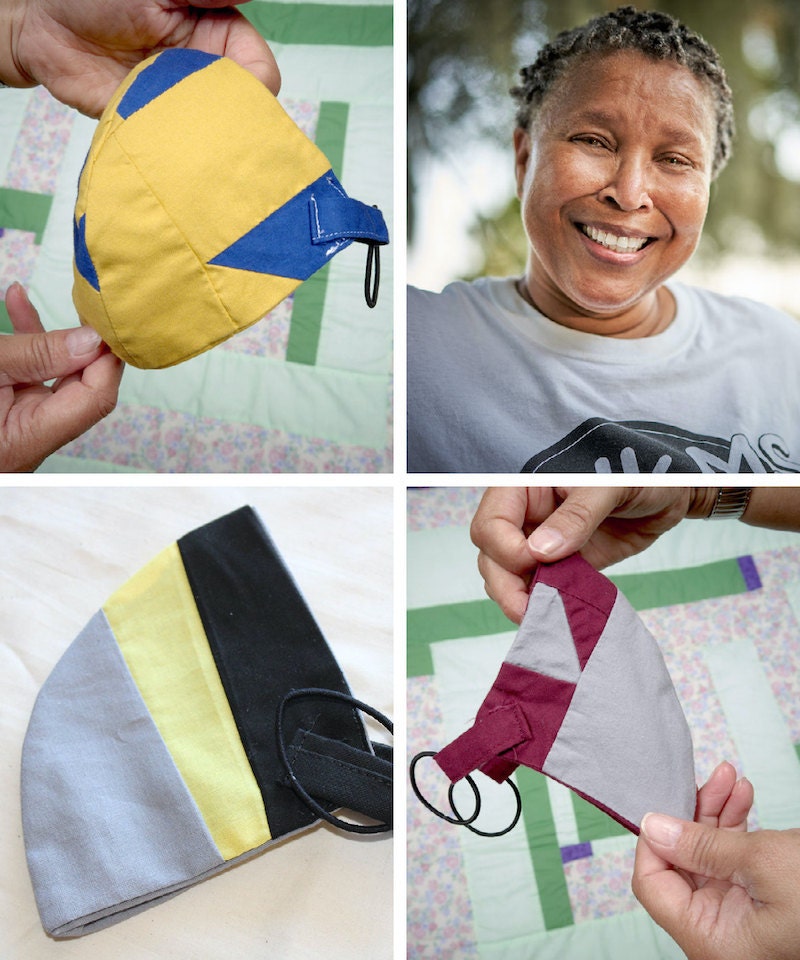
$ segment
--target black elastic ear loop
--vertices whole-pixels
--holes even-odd
[[[448,801],[455,816],[451,817],[434,807],[422,794],[416,782],[415,769],[419,759],[436,756],[436,751],[422,751],[414,756],[411,762],[409,770],[409,776],[413,791],[422,804],[435,815],[448,822],[458,826],[465,826],[475,834],[486,837],[495,837],[507,834],[515,827],[520,818],[522,810],[522,802],[519,790],[510,777],[506,780],[515,795],[517,806],[515,814],[510,824],[502,830],[496,831],[483,831],[472,825],[477,818],[481,810],[481,800],[478,788],[471,776],[467,774],[463,779],[467,781],[472,789],[476,803],[475,810],[469,818],[463,818],[457,808],[454,799],[455,784],[451,783],[448,789]]]
[[[509,777],[505,782],[509,784],[516,797],[517,807],[515,814],[510,824],[502,830],[496,831],[483,831],[472,825],[472,821],[466,821],[462,824],[468,829],[479,836],[488,837],[495,837],[502,836],[510,832],[516,825],[520,818],[522,810],[522,802],[519,790],[512,780]],[[454,800],[454,784],[451,784],[448,793],[448,799],[451,807],[456,815],[460,816]]]
[[[413,791],[420,802],[430,811],[440,818],[452,824],[460,826],[469,826],[479,815],[481,808],[481,800],[479,791],[474,781],[469,774],[464,777],[472,789],[475,800],[475,809],[470,818],[464,820],[454,807],[451,796],[453,789],[453,784],[450,785],[448,795],[450,799],[450,804],[456,817],[450,817],[432,805],[423,795],[416,781],[415,771],[417,763],[423,758],[436,756],[436,751],[422,751],[414,756],[409,766],[409,777]]]
[[[278,706],[276,722],[277,743],[280,757],[287,771],[291,786],[303,802],[318,816],[339,829],[354,833],[367,834],[387,832],[393,828],[387,823],[368,825],[358,824],[346,821],[331,814],[320,805],[304,788],[295,775],[287,754],[283,733],[283,722],[286,705],[292,700],[300,698],[315,698],[339,700],[372,717],[384,726],[393,735],[393,722],[379,711],[350,695],[338,691],[321,688],[302,688],[288,692]]]
[[[366,302],[369,308],[374,308],[377,304],[380,279],[380,256],[379,245],[375,243],[369,243],[367,255],[364,286],[364,293]]]

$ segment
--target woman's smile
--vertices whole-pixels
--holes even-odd
[[[578,229],[596,245],[620,255],[635,254],[639,252],[655,238],[646,235],[634,235],[632,231],[623,227],[613,228],[604,226],[600,227],[588,224],[577,224]],[[626,260],[620,262],[631,262]]]

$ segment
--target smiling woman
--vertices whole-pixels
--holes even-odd
[[[409,470],[420,472],[767,472],[800,471],[800,427],[795,359],[800,351],[800,329],[796,321],[765,306],[684,286],[669,279],[691,257],[701,236],[712,183],[730,156],[733,127],[731,95],[718,55],[701,37],[667,15],[624,7],[556,37],[521,74],[522,82],[512,92],[519,106],[513,144],[516,181],[529,257],[523,276],[452,284],[440,294],[409,291]]]
[[[650,63],[643,53],[622,51],[602,59],[594,58],[562,77],[528,130],[518,127],[514,136],[518,192],[530,248],[529,264],[519,292],[553,321],[587,332],[627,337],[649,336],[665,329],[675,316],[675,301],[660,285],[685,262],[697,246],[706,213],[714,151],[714,116],[712,99],[697,79],[672,61]],[[661,107],[655,116],[651,108],[656,101]]]

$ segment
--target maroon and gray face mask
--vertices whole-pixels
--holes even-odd
[[[658,645],[619,589],[577,554],[566,559],[537,567],[525,617],[471,728],[436,753],[426,751],[412,760],[412,785],[421,801],[441,817],[480,833],[473,825],[478,809],[465,821],[453,805],[452,785],[465,777],[472,786],[479,809],[479,793],[470,773],[479,770],[500,784],[522,763],[573,789],[636,834],[645,812],[658,811],[689,820],[695,816],[696,791],[692,744],[689,729]],[[421,756],[432,756],[451,782],[450,800],[455,816],[445,816],[424,799],[415,781],[414,769]]]

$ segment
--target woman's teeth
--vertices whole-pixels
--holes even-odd
[[[647,238],[620,236],[600,230],[588,225],[582,224],[581,228],[584,233],[594,241],[607,248],[615,252],[622,253],[635,252],[642,248],[647,242]]]

